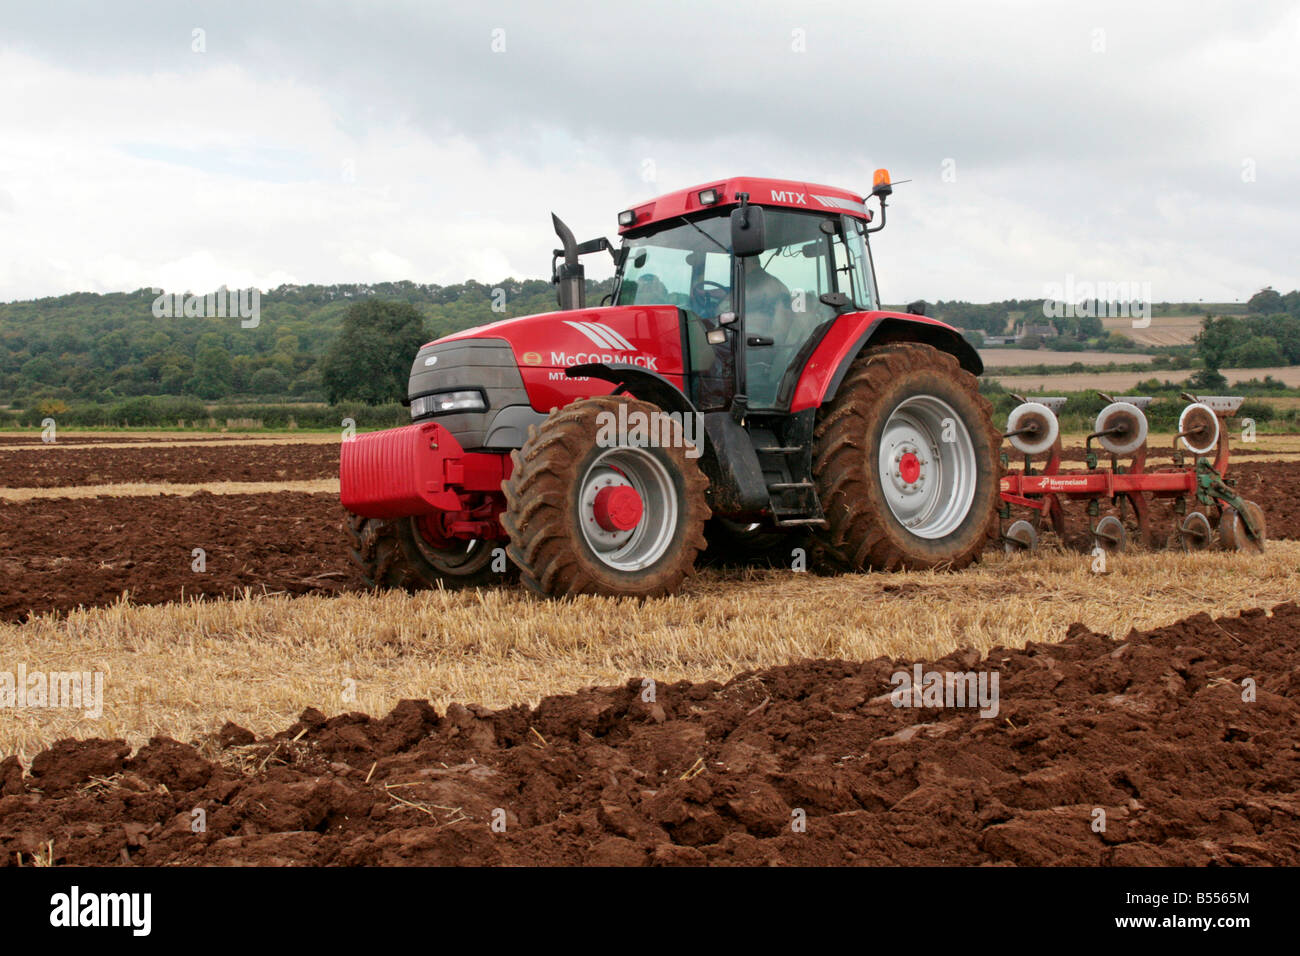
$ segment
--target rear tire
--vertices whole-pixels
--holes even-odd
[[[653,597],[675,593],[695,570],[696,555],[706,547],[703,528],[711,513],[706,500],[707,481],[694,458],[688,458],[679,428],[667,449],[628,443],[603,424],[625,404],[629,421],[638,413],[651,416],[664,414],[656,405],[622,396],[604,396],[576,401],[552,413],[540,427],[533,426],[523,447],[512,453],[513,471],[504,486],[508,506],[501,519],[510,537],[509,557],[520,567],[522,583],[540,595],[599,594],[614,596]],[[638,493],[644,510],[632,529],[606,532],[596,523],[591,497],[611,483],[630,484]]]
[[[854,362],[834,399],[820,411],[814,433],[813,472],[828,526],[816,532],[821,559],[836,571],[959,568],[969,565],[999,536],[999,435],[992,423],[992,405],[978,393],[976,377],[961,368],[954,356],[920,343],[894,343],[868,351]]]
[[[367,585],[372,588],[414,591],[439,587],[458,588],[486,586],[503,582],[507,574],[494,568],[501,568],[501,560],[494,560],[494,552],[504,543],[485,539],[453,543],[451,548],[435,546],[419,529],[420,518],[376,519],[348,513],[346,527],[351,542],[350,559],[360,570]],[[507,561],[505,572],[511,570]]]

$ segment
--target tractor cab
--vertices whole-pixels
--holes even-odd
[[[580,306],[582,268],[576,256],[603,249],[610,252],[617,266],[612,305],[677,307],[683,326],[684,389],[699,411],[727,409],[741,395],[747,408],[757,412],[786,409],[803,364],[839,315],[880,309],[866,233],[883,227],[885,198],[891,191],[887,171],[879,170],[872,194],[880,200],[881,226],[870,227],[873,218],[862,197],[831,187],[798,182],[740,177],[671,193],[618,214],[622,244],[617,250],[603,239],[577,245],[559,220],[555,224],[565,248],[555,252],[555,275],[562,310]]]
[[[725,404],[736,390],[748,396],[748,408],[759,410],[779,407],[787,374],[801,367],[797,357],[820,338],[840,313],[878,309],[874,278],[866,242],[865,221],[836,210],[805,210],[749,204],[735,208],[737,224],[734,232],[732,210],[712,209],[662,220],[624,235],[622,265],[617,277],[614,301],[619,305],[674,305],[682,311],[689,368],[696,378],[693,398],[705,409]]]

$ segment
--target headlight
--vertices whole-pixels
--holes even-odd
[[[426,395],[411,400],[410,409],[412,420],[431,415],[469,411],[486,411],[486,404],[483,396],[479,391],[467,390]]]

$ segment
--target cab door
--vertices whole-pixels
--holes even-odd
[[[729,408],[737,390],[735,354],[739,324],[724,325],[721,317],[734,312],[732,297],[735,281],[737,258],[719,251],[694,252],[695,268],[692,277],[692,299],[682,308],[685,362],[688,378],[688,395],[701,412],[721,411]]]
[[[766,208],[765,212],[767,250],[743,260],[743,326],[745,337],[745,386],[749,409],[761,410],[776,409],[782,381],[795,364],[805,343],[824,325],[836,318],[836,310],[820,301],[821,294],[838,290],[834,268],[833,244],[839,241],[836,217]]]

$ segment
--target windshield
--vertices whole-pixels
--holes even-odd
[[[714,215],[697,220],[676,220],[652,233],[627,240],[628,253],[622,273],[616,305],[667,304],[689,310],[700,316],[712,318],[726,301],[732,280],[729,215]],[[769,249],[760,259],[769,272],[777,259],[776,271],[791,271],[792,286],[800,297],[836,290],[848,294],[856,307],[865,310],[878,308],[863,221],[847,216],[829,218],[769,208]],[[817,227],[824,223],[837,228],[829,237]],[[782,268],[780,259],[805,259]],[[834,278],[828,275],[827,264],[835,272]]]
[[[623,305],[648,304],[670,304],[711,318],[715,313],[720,291],[729,289],[731,282],[730,227],[728,215],[690,221],[680,220],[651,234],[628,240],[628,251],[616,304]]]

